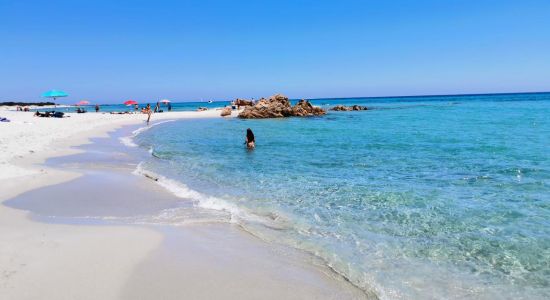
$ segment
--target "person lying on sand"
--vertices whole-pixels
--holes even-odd
[[[51,111],[47,111],[43,113],[40,113],[39,111],[35,111],[37,112],[33,115],[39,117],[49,117],[62,118],[64,117],[64,113],[62,112]]]
[[[41,113],[38,111],[36,111],[34,115],[34,116],[39,117],[50,117],[50,113],[48,112]]]
[[[255,137],[251,129],[249,127],[247,130],[245,142],[247,148],[250,149],[254,149],[255,147]]]

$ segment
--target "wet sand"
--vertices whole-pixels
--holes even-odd
[[[155,299],[160,293],[164,299],[364,299],[365,295],[321,265],[316,264],[315,260],[307,254],[281,246],[266,243],[245,233],[238,227],[225,224],[202,224],[175,228],[163,228],[164,238],[163,244],[136,268],[125,289],[123,296],[128,299]],[[143,286],[149,287],[144,291]]]
[[[59,173],[59,184],[41,186],[11,198],[3,204],[12,208],[29,211],[35,227],[67,230],[74,242],[74,261],[62,259],[46,263],[34,278],[38,287],[28,297],[42,294],[50,298],[185,299],[363,299],[366,295],[306,253],[279,245],[265,242],[228,223],[211,222],[171,225],[139,223],[143,216],[155,215],[164,209],[186,205],[185,201],[168,192],[151,180],[131,173],[139,161],[141,150],[124,147],[117,139],[129,133],[130,128],[125,128],[106,138],[95,139],[93,144],[81,146],[81,153],[49,159],[44,166],[50,173]],[[102,280],[86,282],[62,280],[71,276],[71,267],[83,273],[82,277],[111,278],[111,286],[104,288]],[[57,283],[45,278],[48,272],[59,274]],[[55,242],[45,238],[45,243],[52,243],[50,251],[56,251]],[[55,235],[55,239],[66,245],[67,238]],[[91,238],[82,232],[89,230],[94,233]],[[90,249],[78,249],[78,243]],[[24,295],[15,291],[13,295]]]

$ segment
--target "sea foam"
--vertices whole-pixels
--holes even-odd
[[[156,126],[166,123],[176,121],[174,120],[164,120],[166,121],[162,121],[154,123],[148,126],[141,127],[133,131],[132,131],[131,135],[119,138],[120,142],[126,146],[131,147],[138,147],[138,145],[134,142],[134,138],[138,136],[140,134]]]
[[[204,194],[190,188],[185,184],[179,181],[169,178],[146,169],[143,166],[144,162],[140,162],[133,172],[134,175],[144,176],[153,180],[158,184],[176,196],[183,199],[190,200],[196,207],[209,210],[213,210],[227,213],[229,217],[228,222],[241,225],[252,222],[256,224],[260,224],[268,228],[279,229],[286,227],[286,218],[281,218],[281,216],[271,217],[260,216],[249,210],[243,207],[240,207],[221,198]]]

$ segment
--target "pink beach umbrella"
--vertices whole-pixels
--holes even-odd
[[[138,104],[136,101],[132,100],[128,100],[124,102],[124,105],[128,105],[126,106]]]
[[[77,106],[82,105],[89,105],[90,103],[89,101],[83,100],[81,101],[80,101],[77,103],[76,104]]]
[[[171,101],[167,99],[162,99],[164,100],[160,100],[159,102],[165,104],[167,104],[171,102]]]

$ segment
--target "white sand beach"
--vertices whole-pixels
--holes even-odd
[[[32,219],[32,214],[26,211],[0,205],[0,294],[2,299],[214,299],[228,298],[249,299],[321,299],[364,298],[364,294],[323,267],[308,264],[301,254],[281,256],[276,250],[278,246],[266,243],[230,225],[195,226],[173,229],[177,232],[170,234],[145,226],[115,226],[47,223]],[[69,171],[48,168],[40,164],[47,158],[65,155],[79,151],[71,147],[87,143],[91,137],[108,137],[107,133],[122,126],[145,124],[145,115],[115,115],[104,113],[67,114],[71,117],[59,119],[34,117],[32,112],[18,112],[1,108],[0,115],[12,121],[0,125],[0,202],[5,201],[37,188],[51,186],[58,192],[64,189],[63,183],[78,178],[81,174]],[[211,110],[204,112],[173,112],[153,115],[152,121],[185,118],[219,117],[219,111]],[[146,179],[128,173],[128,179],[137,185],[148,184]],[[170,197],[169,193],[152,193],[140,196]],[[139,190],[128,187],[128,197],[138,196]],[[40,201],[48,201],[48,194],[44,194]]]
[[[103,134],[121,126],[135,124],[145,124],[146,114],[127,114],[121,115],[105,113],[88,113],[82,114],[68,113],[66,118],[41,118],[33,116],[33,112],[20,112],[0,106],[0,117],[8,118],[11,122],[2,123],[0,130],[0,173],[0,179],[4,179],[36,173],[36,169],[30,168],[22,168],[8,162],[15,159],[21,163],[38,161],[52,155],[62,155],[70,146],[86,142],[89,137]],[[176,112],[153,114],[152,122],[169,119],[190,118],[219,117],[221,112],[214,110],[199,112]]]

